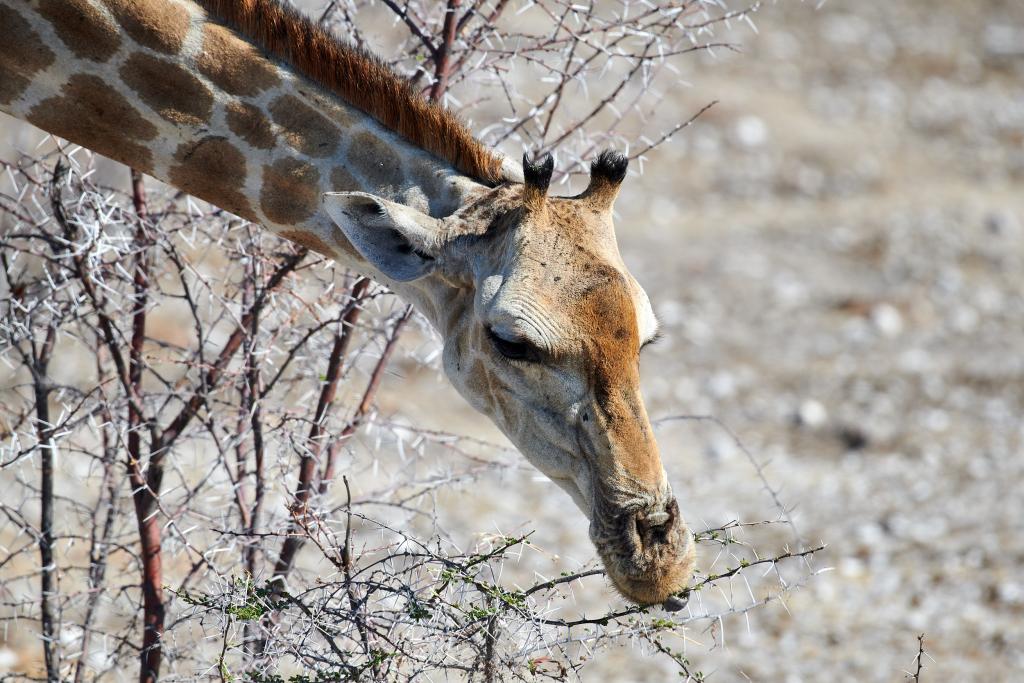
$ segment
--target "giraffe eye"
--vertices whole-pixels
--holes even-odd
[[[487,328],[487,334],[492,344],[499,353],[506,358],[512,360],[528,362],[535,362],[541,359],[541,351],[532,343],[527,340],[520,338],[507,338],[500,335],[490,328]]]

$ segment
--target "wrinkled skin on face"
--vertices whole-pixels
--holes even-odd
[[[612,222],[612,204],[625,171],[625,159],[604,154],[594,165],[590,187],[579,197],[547,197],[544,167],[526,165],[526,184],[510,184],[490,190],[448,218],[433,219],[405,207],[359,193],[329,194],[324,206],[356,248],[378,269],[393,280],[417,283],[445,343],[443,367],[458,391],[478,410],[489,416],[538,469],[568,492],[590,520],[590,535],[615,586],[626,597],[641,604],[661,603],[687,585],[694,565],[694,544],[671,491],[640,393],[639,356],[642,345],[656,334],[656,322],[645,293],[627,271],[618,252]]]

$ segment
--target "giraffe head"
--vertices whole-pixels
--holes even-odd
[[[473,406],[490,417],[537,468],[567,491],[590,520],[590,535],[616,588],[625,596],[641,604],[659,603],[686,586],[694,564],[694,546],[668,483],[640,393],[639,352],[655,336],[657,324],[646,294],[626,269],[616,246],[611,209],[626,171],[627,159],[606,151],[593,163],[588,189],[575,197],[549,197],[547,191],[553,166],[550,155],[535,164],[524,159],[524,183],[505,184],[481,194],[450,216],[439,220],[402,205],[363,193],[325,194],[325,209],[358,251],[379,271],[393,281],[422,284],[444,340],[444,369],[454,384]]]

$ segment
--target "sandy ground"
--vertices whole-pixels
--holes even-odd
[[[762,462],[805,539],[830,545],[815,566],[829,568],[787,599],[709,628],[697,625],[685,645],[691,660],[713,681],[899,681],[911,667],[921,632],[929,655],[922,681],[1012,681],[1024,671],[1024,573],[1023,498],[1024,324],[1024,4],[1012,1],[829,1],[816,9],[813,3],[768,4],[757,16],[758,35],[742,30],[743,55],[720,53],[691,62],[684,76],[693,84],[668,100],[685,117],[713,98],[721,103],[648,161],[643,177],[630,179],[618,206],[620,239],[626,261],[644,284],[664,325],[665,339],[645,353],[642,372],[651,415],[712,414],[729,426]],[[559,554],[526,556],[517,571],[549,573],[593,558],[583,518],[554,486],[526,469],[495,476],[440,501],[441,523],[468,542],[482,530],[537,530],[534,542]],[[777,515],[750,463],[713,424],[674,423],[660,428],[661,449],[685,514],[695,528]],[[416,424],[500,439],[436,374],[407,362],[388,378],[381,395],[382,414],[399,413]],[[588,666],[586,680],[659,681],[676,677],[668,663],[627,647],[603,654]],[[762,550],[777,550],[786,539],[766,534]]]

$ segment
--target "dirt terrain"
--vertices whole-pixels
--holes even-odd
[[[768,2],[754,17],[759,33],[736,26],[743,54],[721,51],[690,61],[683,76],[693,85],[666,100],[684,119],[712,99],[720,103],[646,161],[643,176],[629,178],[617,208],[623,257],[647,289],[663,325],[664,340],[645,352],[642,367],[650,415],[713,415],[730,428],[761,463],[805,541],[829,544],[814,565],[823,571],[782,601],[712,624],[695,624],[679,647],[711,681],[901,681],[914,665],[918,634],[925,633],[924,681],[1014,681],[1024,672],[1024,425],[1024,64],[1024,5],[1016,0]],[[552,573],[594,560],[584,520],[564,494],[525,467],[484,479],[438,500],[441,525],[468,542],[483,530],[536,530],[535,544],[554,553],[523,557],[515,571]],[[658,428],[663,456],[685,516],[695,528],[774,518],[779,514],[748,459],[714,423],[670,422]],[[381,412],[419,425],[501,440],[432,370],[408,361],[386,380],[380,396]],[[626,647],[604,653],[587,666],[587,680],[674,681],[672,663]],[[776,551],[790,540],[784,533],[757,535],[759,550]],[[26,128],[4,118],[9,137],[25,149]],[[584,599],[599,608],[616,599],[609,589]],[[419,358],[431,355],[432,342],[409,340]],[[701,566],[708,571],[718,558],[704,553]],[[11,653],[0,649],[0,671]]]

